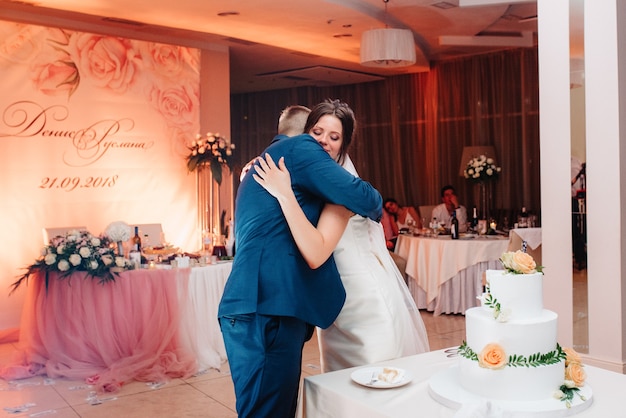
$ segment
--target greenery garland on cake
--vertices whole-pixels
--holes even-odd
[[[507,356],[504,350],[500,345],[495,343],[487,344],[480,354],[476,353],[467,345],[466,341],[464,341],[458,349],[458,354],[463,357],[473,361],[478,361],[480,366],[496,370],[505,367],[535,367],[556,364],[566,359],[566,353],[557,342],[556,350],[543,354],[539,353],[533,354],[527,357],[523,355],[512,354]]]

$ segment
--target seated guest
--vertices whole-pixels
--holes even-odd
[[[442,203],[434,208],[432,212],[432,218],[437,218],[438,222],[444,226],[445,228],[449,230],[451,226],[451,222],[452,214],[455,213],[459,224],[459,232],[466,232],[467,228],[467,215],[466,208],[459,204],[455,189],[450,185],[446,185],[441,190]]]
[[[400,206],[394,198],[386,198],[383,204],[384,213],[385,211],[395,219],[398,230],[409,230],[411,225],[417,229],[422,229],[422,224],[421,219],[417,213],[416,209],[411,206]]]

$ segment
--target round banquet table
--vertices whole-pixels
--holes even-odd
[[[464,314],[467,309],[480,305],[476,297],[482,294],[483,284],[483,273],[488,269],[502,269],[499,258],[508,249],[509,241],[507,237],[495,236],[478,236],[465,239],[453,240],[448,235],[431,237],[399,235],[394,252],[406,260],[406,270],[409,288],[419,308],[431,311],[436,315],[444,313],[459,313]]]

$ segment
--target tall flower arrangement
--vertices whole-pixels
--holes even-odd
[[[101,282],[114,281],[116,273],[112,268],[126,269],[131,267],[129,260],[115,254],[115,250],[111,247],[112,241],[106,236],[97,237],[86,231],[71,230],[67,232],[65,236],[58,236],[51,239],[49,244],[42,249],[41,257],[32,264],[26,268],[26,272],[13,283],[11,293],[15,291],[22,283],[27,282],[30,276],[41,272],[45,274],[46,290],[48,286],[48,273],[53,272],[61,273],[61,278],[66,277],[77,271],[86,271],[90,276],[99,278]]]
[[[229,159],[232,155],[235,145],[227,138],[217,133],[208,132],[205,135],[197,134],[195,139],[189,148],[190,152],[187,158],[187,167],[190,172],[196,170],[201,164],[209,163],[210,165],[213,177],[217,183],[221,185],[222,177],[222,164],[226,164],[230,165]]]

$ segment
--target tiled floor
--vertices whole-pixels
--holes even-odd
[[[11,382],[0,379],[0,417],[29,417],[48,416],[56,418],[165,417],[189,417],[236,418],[235,397],[227,363],[221,371],[213,370],[205,374],[187,379],[178,379],[170,381],[159,387],[141,382],[132,382],[122,387],[121,391],[114,395],[99,395],[100,404],[92,405],[89,401],[90,390],[83,381],[61,379],[47,380],[41,377]],[[422,316],[428,331],[431,350],[460,345],[465,335],[465,318],[461,315],[443,315],[435,317],[430,313],[422,311]],[[575,334],[585,334],[574,341],[577,346],[586,346],[586,275],[584,271],[575,276],[575,303],[584,306],[575,310],[578,320],[575,324]],[[319,373],[319,353],[315,336],[305,345],[302,368],[303,377]],[[0,345],[0,364],[5,364],[17,349],[15,344]],[[5,409],[21,406],[31,404],[23,413],[11,413]]]

